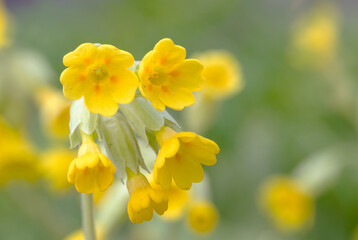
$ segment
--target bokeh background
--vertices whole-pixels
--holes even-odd
[[[216,116],[210,128],[202,134],[216,142],[221,149],[216,166],[205,169],[210,181],[213,200],[220,214],[218,226],[210,235],[200,236],[187,229],[184,221],[171,239],[287,239],[324,240],[351,239],[358,224],[358,197],[357,132],[358,27],[358,2],[354,0],[327,1],[283,0],[204,0],[184,0],[180,1],[158,0],[145,1],[135,0],[9,0],[4,2],[9,12],[10,47],[19,51],[31,51],[40,56],[51,70],[49,83],[56,88],[61,89],[59,75],[63,70],[62,57],[83,42],[108,43],[131,53],[138,61],[162,38],[169,37],[177,44],[185,46],[188,56],[210,49],[224,49],[231,52],[240,62],[245,86],[242,91],[222,101],[215,111]],[[81,226],[79,199],[75,190],[59,194],[47,189],[44,179],[34,183],[9,183],[0,189],[0,239],[8,240],[17,239],[61,239]],[[294,233],[282,233],[276,229],[268,217],[262,212],[258,203],[258,192],[262,183],[269,177],[278,174],[290,175],[302,162],[326,151],[340,147],[344,149],[344,155],[337,157],[344,167],[325,189],[314,198],[315,211],[313,223],[309,227]],[[324,66],[308,61],[298,61],[301,51],[296,51],[292,46],[298,22],[319,6],[327,4],[334,10],[336,29],[335,59]],[[21,120],[24,131],[34,148],[40,152],[50,146],[38,121],[38,110],[31,104],[25,109],[13,107],[12,111],[27,111]],[[156,219],[138,226],[122,220],[111,239],[150,239],[153,228],[160,232],[168,226]],[[172,111],[173,115],[185,126],[184,113]],[[11,91],[13,98],[21,97],[14,87]],[[0,58],[0,64],[6,64],[10,59]],[[20,63],[15,71],[24,71]],[[132,234],[140,230],[148,234]],[[318,168],[317,175],[326,168]],[[3,75],[0,71],[0,81],[4,81]],[[8,102],[1,102],[2,109]]]

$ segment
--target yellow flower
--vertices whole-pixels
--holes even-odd
[[[190,206],[189,211],[188,220],[190,227],[194,230],[199,233],[207,233],[213,230],[217,223],[218,219],[218,213],[216,208],[212,203],[203,201],[201,202],[195,202]]]
[[[157,140],[160,147],[160,150],[156,159],[153,173],[155,182],[166,189],[170,188],[173,179],[176,185],[180,188],[186,190],[191,188],[193,182],[197,183],[202,181],[204,176],[204,172],[201,164],[208,165],[214,165],[216,162],[216,156],[219,152],[219,148],[216,143],[210,140],[191,132],[176,132],[170,128],[164,126],[157,134]]]
[[[243,85],[241,73],[241,69],[239,64],[235,57],[228,52],[224,51],[214,51],[208,51],[196,56],[197,59],[204,65],[203,76],[205,81],[205,85],[203,89],[203,93],[205,97],[217,99],[225,97],[236,93],[242,89]]]
[[[63,62],[68,68],[63,71],[60,78],[62,84],[65,97],[71,100],[77,100],[84,96],[84,102],[89,111],[93,113],[98,113],[105,116],[112,116],[118,111],[118,103],[124,104],[129,103],[134,99],[136,90],[139,83],[137,76],[131,71],[128,68],[134,64],[134,59],[132,55],[127,52],[106,44],[98,46],[90,43],[83,43],[75,51],[71,52],[64,56]]]
[[[113,183],[114,175],[116,171],[115,167],[111,161],[104,155],[101,152],[97,144],[94,142],[92,137],[86,136],[83,141],[78,153],[78,157],[71,162],[70,166],[68,171],[67,178],[70,183],[74,183],[76,188],[78,192],[89,194],[98,191],[104,191]]]
[[[295,29],[293,37],[293,49],[296,51],[295,60],[299,62],[312,64],[319,67],[333,60],[337,45],[337,19],[333,8],[323,7],[324,8],[319,8],[309,16],[301,20]]]
[[[0,0],[0,47],[6,45],[7,41],[6,35],[7,27],[7,21],[6,10],[4,6],[2,5],[4,5],[2,0]]]
[[[167,210],[168,206],[168,199],[166,194],[162,191],[152,188],[145,176],[140,173],[136,174],[127,168],[128,181],[127,179],[127,187],[130,197],[127,208],[129,217],[132,223],[141,223],[144,221],[150,221],[153,216],[153,210],[157,212],[160,216]]]
[[[185,190],[183,190],[177,187],[173,181],[170,187],[170,188],[166,190],[159,185],[155,183],[151,175],[150,183],[152,187],[153,188],[164,192],[168,197],[168,208],[162,216],[164,219],[171,220],[175,220],[179,219],[182,215],[187,204],[189,199],[189,192]]]
[[[54,189],[67,189],[70,185],[67,180],[67,173],[71,162],[76,156],[74,152],[69,150],[61,149],[54,149],[44,153],[42,156],[43,173],[46,179],[50,181]]]
[[[40,167],[38,158],[37,158],[31,145],[16,131],[10,127],[0,118],[0,173],[0,185],[3,185],[10,181],[14,180],[23,179],[31,182],[37,180],[39,176],[39,167]]]
[[[184,107],[194,105],[195,99],[192,92],[198,91],[202,89],[204,85],[204,81],[201,75],[202,73],[203,67],[198,60],[192,59],[185,59],[186,55],[186,50],[182,47],[174,44],[171,39],[165,38],[160,41],[155,45],[154,49],[146,54],[141,62],[138,73],[141,81],[139,87],[142,95],[150,101],[156,109],[161,111],[164,110],[166,106],[176,110],[182,110]]]
[[[283,231],[296,231],[303,228],[308,223],[313,220],[314,207],[313,200],[309,194],[302,190],[298,183],[291,178],[283,176],[276,176],[267,180],[263,186],[260,193],[260,200],[262,207],[278,228]]]
[[[42,121],[43,121],[46,128],[47,132],[56,137],[64,138],[68,136],[70,132],[69,128],[70,114],[70,107],[71,103],[68,101],[58,92],[49,88],[45,88],[38,91],[37,95],[37,99],[40,109]]]

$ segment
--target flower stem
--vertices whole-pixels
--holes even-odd
[[[81,199],[82,222],[82,226],[84,235],[85,236],[85,240],[96,240],[95,226],[94,222],[93,205],[93,194],[88,194],[80,193]]]

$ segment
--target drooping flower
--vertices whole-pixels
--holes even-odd
[[[72,151],[64,149],[53,149],[42,154],[42,162],[43,176],[50,181],[53,188],[57,190],[67,189],[70,185],[67,180],[67,174],[70,164],[77,155]]]
[[[226,51],[221,50],[214,50],[208,51],[195,56],[204,66],[203,77],[205,81],[205,85],[202,92],[205,97],[209,98],[218,99],[226,97],[235,93],[241,90],[243,86],[243,84],[240,65],[233,55]]]
[[[129,217],[132,223],[141,223],[144,221],[150,221],[153,216],[153,210],[157,212],[160,216],[167,210],[168,206],[168,198],[166,194],[162,191],[152,188],[148,181],[146,177],[140,173],[136,174],[127,168],[127,174],[128,178],[127,183],[127,187],[130,197],[127,208]]]
[[[205,201],[201,201],[197,202],[193,202],[189,208],[188,221],[189,224],[192,229],[199,233],[203,234],[208,233],[213,230],[217,223],[218,219],[218,213],[216,207],[212,203]]]
[[[153,174],[155,182],[166,189],[169,189],[173,180],[178,187],[185,190],[190,189],[193,182],[197,183],[202,181],[204,176],[204,172],[201,164],[210,166],[216,164],[216,154],[218,154],[220,150],[216,143],[208,139],[191,132],[176,132],[172,129],[168,127],[163,127],[157,134],[157,141],[160,147],[159,153],[155,162]]]
[[[113,46],[106,44],[98,46],[90,43],[83,43],[75,51],[71,52],[64,56],[63,63],[68,68],[63,71],[60,78],[62,84],[65,97],[71,100],[77,100],[83,96],[85,105],[91,113],[98,113],[105,116],[112,116],[118,111],[118,103],[124,104],[129,103],[134,99],[136,90],[139,83],[137,76],[131,71],[128,68],[134,64],[134,59],[132,55],[126,51],[120,50]]]
[[[40,163],[38,157],[37,157],[33,148],[30,144],[21,134],[11,127],[3,120],[0,117],[0,173],[0,185],[3,185],[10,181],[22,179],[28,181],[32,182],[38,179],[40,175]]]
[[[89,194],[93,193],[97,190],[100,191],[104,191],[113,183],[114,175],[116,171],[115,167],[111,161],[104,155],[101,152],[98,145],[94,141],[92,136],[87,136],[84,134],[83,140],[84,139],[78,153],[78,157],[73,160],[70,165],[68,172],[67,178],[70,183],[74,183],[76,188],[78,192]]]
[[[185,59],[186,55],[186,50],[182,47],[174,44],[171,39],[165,38],[158,42],[152,50],[146,54],[141,62],[138,73],[140,78],[140,90],[143,96],[149,100],[157,110],[163,111],[166,106],[176,110],[182,110],[183,108],[194,104],[195,100],[192,92],[198,91],[202,89],[204,85],[204,81],[201,75],[203,68],[202,64],[198,60],[192,59]]]
[[[52,89],[48,88],[44,88],[39,90],[37,96],[37,101],[39,105],[41,114],[41,118],[46,128],[46,131],[52,136],[61,138],[68,137],[69,134],[70,108],[71,103],[66,99],[58,92]]]
[[[273,221],[277,228],[283,231],[296,231],[301,229],[313,220],[314,206],[312,197],[300,187],[300,186],[293,178],[282,176],[276,176],[267,180],[262,187],[260,194],[260,202],[264,210]]]

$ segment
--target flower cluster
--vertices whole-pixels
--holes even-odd
[[[186,59],[186,50],[182,47],[174,44],[171,39],[163,39],[157,43],[153,49],[145,55],[142,61],[135,61],[132,55],[111,45],[86,43],[79,46],[76,50],[65,55],[63,61],[66,68],[60,77],[65,97],[72,101],[70,112],[70,140],[72,148],[80,145],[78,157],[71,161],[68,172],[68,181],[74,184],[78,192],[89,194],[99,191],[104,191],[112,184],[115,172],[122,181],[127,177],[127,187],[130,197],[127,208],[130,220],[136,223],[152,220],[153,211],[161,215],[167,210],[169,189],[173,183],[183,191],[189,190],[193,183],[201,182],[204,177],[203,165],[215,165],[219,148],[214,142],[191,132],[180,132],[180,127],[164,108],[168,107],[177,110],[194,104],[195,100],[193,93],[204,88],[203,66],[197,59]],[[160,186],[161,190],[152,186],[140,171],[142,169],[149,172],[141,153],[139,141],[151,147],[157,154],[153,170],[154,182],[153,186]]]

